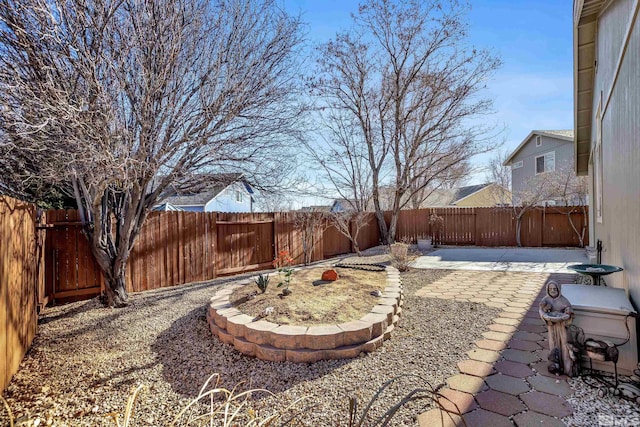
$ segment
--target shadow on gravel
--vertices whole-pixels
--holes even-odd
[[[263,388],[275,393],[284,391],[303,381],[313,380],[329,374],[336,369],[350,363],[352,360],[338,360],[322,361],[311,364],[305,363],[298,364],[290,362],[270,362],[243,355],[230,346],[219,341],[209,329],[205,314],[206,306],[191,311],[172,323],[170,327],[161,333],[151,347],[162,367],[162,374],[165,380],[170,383],[174,391],[186,397],[195,397],[206,380],[214,373],[220,373],[222,386],[230,389],[241,383],[240,390]]]

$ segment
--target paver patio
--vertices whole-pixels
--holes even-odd
[[[418,419],[419,425],[425,427],[462,425],[461,418],[470,426],[531,426],[536,425],[565,426],[561,418],[571,414],[574,410],[564,397],[574,392],[564,377],[551,374],[546,369],[547,339],[546,329],[538,314],[538,304],[543,295],[543,284],[550,278],[563,283],[574,283],[576,275],[564,273],[457,270],[451,274],[417,291],[416,295],[422,297],[474,301],[503,309],[500,316],[493,319],[483,336],[467,354],[469,359],[458,362],[459,374],[448,379],[448,387],[440,392],[452,402],[440,402],[454,414],[443,413],[438,409],[433,409],[420,415]],[[469,298],[469,290],[473,290],[476,297]]]

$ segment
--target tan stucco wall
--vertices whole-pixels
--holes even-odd
[[[502,203],[510,203],[511,199],[511,195],[509,191],[496,186],[489,186],[463,199],[457,203],[455,203],[455,206],[466,207],[492,207],[501,204],[500,200],[505,200]]]

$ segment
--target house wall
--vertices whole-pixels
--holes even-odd
[[[503,203],[508,205],[511,201],[511,196],[508,191],[496,186],[488,186],[454,204],[460,207],[492,207]]]
[[[573,165],[574,161],[574,149],[573,142],[546,136],[542,136],[542,146],[536,147],[535,139],[537,135],[533,135],[511,161],[512,166],[516,162],[523,161],[523,167],[515,169],[512,167],[512,188],[514,195],[526,188],[527,180],[535,175],[535,171],[536,157],[554,151],[555,153],[555,162],[556,170],[563,165]]]
[[[211,212],[215,211],[220,212],[252,212],[251,194],[247,190],[245,186],[242,182],[235,182],[226,188],[212,200],[206,204],[204,210],[207,212]],[[238,202],[236,198],[236,192],[240,192],[242,196],[242,201]]]
[[[595,222],[594,230],[595,238],[602,240],[605,251],[602,255],[602,262],[623,267],[625,271],[606,277],[607,285],[627,289],[636,307],[640,304],[640,221],[640,30],[637,14],[631,29],[626,52],[616,75],[618,60],[624,44],[631,17],[638,8],[638,0],[619,0],[612,3],[599,17],[596,53],[598,65],[595,80],[593,106],[592,148],[596,142],[596,114],[599,97],[602,96],[602,110],[603,205],[602,222]]]

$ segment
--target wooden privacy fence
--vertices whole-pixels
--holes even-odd
[[[401,211],[398,222],[396,240],[407,240],[414,241],[420,237],[432,236],[436,244],[449,245],[507,246],[516,246],[516,221],[513,208],[505,207],[503,208],[435,208]],[[580,245],[579,238],[570,225],[567,213],[571,212],[571,218],[577,230],[584,230],[584,246],[588,245],[588,225],[583,214],[583,207],[539,207],[526,212],[522,220],[521,237],[522,245],[526,247],[576,247]],[[436,214],[444,219],[438,231],[429,222],[430,214]],[[391,215],[388,211],[385,215],[386,222],[389,223]],[[588,218],[588,209],[584,207]]]
[[[269,268],[277,253],[286,249],[299,264],[304,260],[304,234],[295,224],[297,212],[244,214],[231,213],[154,212],[149,216],[137,240],[127,265],[127,290],[135,292],[212,279],[222,275]],[[436,208],[401,211],[398,223],[397,239],[414,241],[420,237],[430,235],[439,244],[491,246],[515,246],[515,219],[511,208]],[[92,256],[87,240],[82,234],[76,210],[53,210],[46,213],[48,226],[46,252],[46,293],[57,300],[81,299],[100,294],[102,276]],[[522,227],[522,241],[524,246],[578,246],[578,238],[568,225],[564,208],[539,208],[525,214]],[[333,226],[316,229],[305,241],[313,243],[312,262],[354,251],[351,242]],[[358,243],[361,250],[378,245],[380,240],[379,228],[374,213],[369,213],[358,237]],[[443,217],[441,230],[437,233],[428,222],[432,212]],[[572,216],[578,230],[583,226],[583,218],[578,209]],[[386,213],[386,222],[390,221],[390,213]]]
[[[4,389],[17,369],[22,358],[29,347],[35,335],[37,323],[37,305],[44,297],[44,270],[42,262],[43,244],[42,233],[37,227],[39,223],[35,206],[0,195],[0,392]]]
[[[272,268],[272,262],[278,252],[286,249],[299,264],[304,260],[303,233],[295,225],[296,213],[232,213],[152,212],[145,222],[127,264],[127,290],[135,292],[212,279],[222,275]],[[51,210],[46,213],[48,226],[46,252],[46,293],[59,302],[89,298],[99,294],[103,286],[101,273],[94,259],[75,210]],[[314,244],[312,262],[352,251],[349,240],[332,227],[317,231],[310,241]],[[360,233],[359,243],[362,250],[379,243],[377,224],[374,215],[370,214],[367,222]]]

